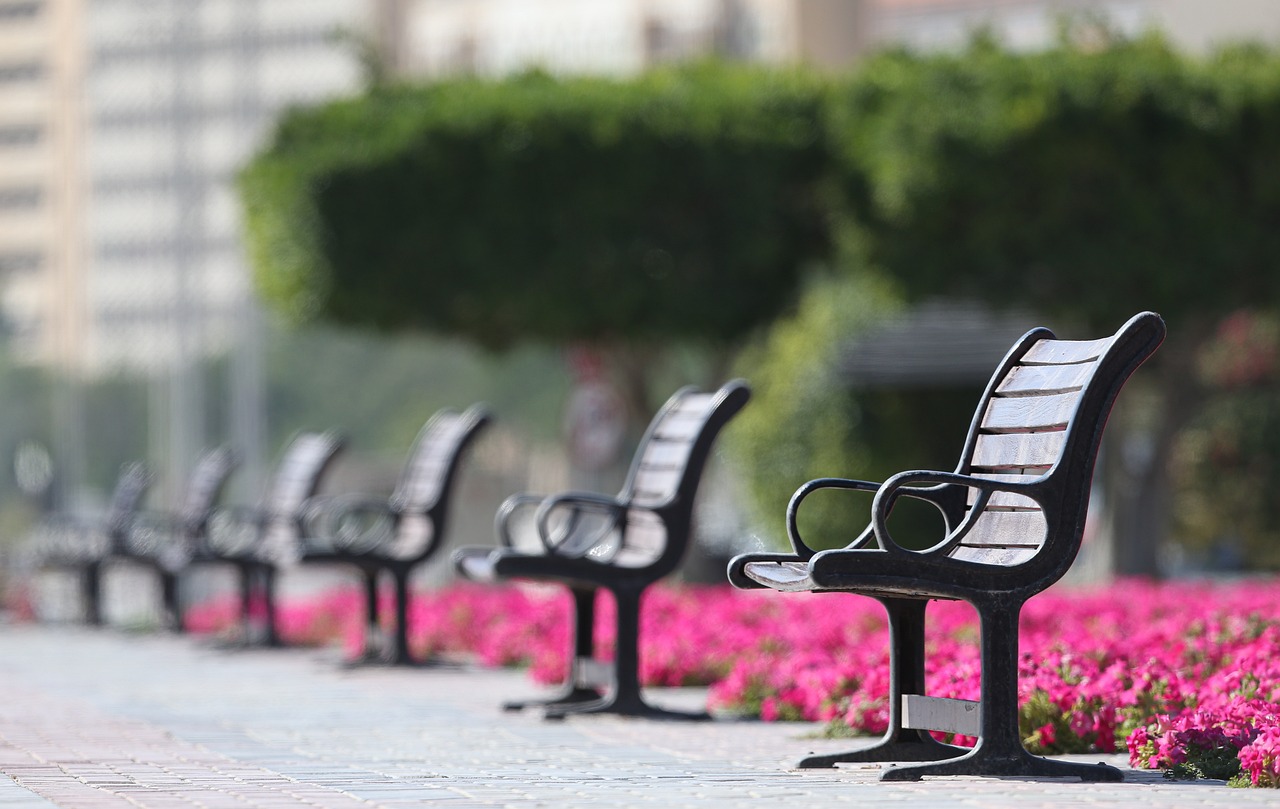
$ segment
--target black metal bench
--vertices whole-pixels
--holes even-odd
[[[376,499],[360,496],[342,496],[318,500],[310,505],[307,525],[295,559],[283,562],[337,563],[356,567],[363,575],[367,618],[363,653],[358,661],[406,665],[414,663],[408,644],[409,579],[414,570],[431,560],[445,543],[451,493],[460,461],[473,440],[491,420],[485,407],[476,404],[462,413],[446,409],[435,414],[420,431],[396,487],[388,499]],[[378,579],[384,571],[393,578],[395,589],[395,634],[389,649],[383,641],[378,606]]]
[[[1109,338],[1082,342],[1058,341],[1048,329],[1034,329],[1018,341],[996,370],[981,399],[955,472],[907,471],[880,483],[838,479],[813,480],[794,493],[786,520],[794,554],[745,553],[729,562],[730,582],[742,588],[766,587],[781,591],[846,592],[870,596],[885,605],[890,623],[890,727],[879,745],[842,754],[810,756],[799,767],[829,767],[842,762],[929,762],[884,769],[881,780],[915,780],[927,775],[1074,776],[1086,781],[1119,781],[1122,773],[1109,766],[1056,761],[1030,755],[1022,745],[1018,722],[1018,618],[1023,603],[1063,576],[1075,559],[1083,534],[1092,477],[1103,429],[1115,399],[1128,377],[1163,341],[1166,326],[1158,315],[1142,312]],[[965,600],[977,608],[981,634],[981,702],[930,698],[925,693],[925,607],[929,599]],[[871,524],[846,548],[814,552],[800,536],[796,517],[807,496],[826,487],[874,493]],[[901,497],[924,499],[942,512],[947,534],[926,551],[907,550],[891,534],[887,518]],[[934,741],[929,730],[959,733],[979,738],[972,751]]]
[[[161,585],[162,624],[168,629],[181,632],[185,625],[179,590],[180,575],[190,563],[228,478],[237,465],[236,454],[224,446],[204,451],[191,471],[178,507],[174,512],[138,512],[120,537],[113,554],[155,570]]]
[[[105,513],[100,520],[88,521],[64,515],[53,515],[38,528],[35,535],[34,559],[37,566],[46,569],[71,570],[79,580],[84,623],[98,627],[104,622],[101,599],[103,569],[115,550],[120,547],[151,484],[152,475],[143,463],[131,462],[121,468]]]
[[[278,465],[270,488],[258,506],[225,508],[214,511],[194,546],[189,565],[230,564],[237,570],[240,599],[240,642],[246,645],[277,646],[281,645],[275,608],[276,560],[283,553],[290,553],[302,534],[307,501],[315,495],[325,474],[344,445],[343,438],[334,433],[302,432],[290,441]],[[261,625],[254,620],[254,603],[261,604],[265,611]]]
[[[519,577],[567,584],[573,598],[574,618],[570,673],[561,693],[545,701],[506,704],[508,710],[541,705],[550,719],[570,713],[604,712],[635,716],[705,718],[697,714],[679,714],[649,706],[641,696],[638,672],[640,599],[644,589],[677,569],[689,543],[695,494],[716,434],[750,399],[746,383],[734,381],[711,393],[685,388],[674,394],[652,420],[639,446],[625,484],[617,496],[574,492],[550,496],[517,495],[502,503],[495,522],[503,548],[460,548],[453,557],[460,574],[477,582]],[[595,596],[601,588],[613,593],[616,604],[616,648],[612,664],[598,661],[593,638]],[[535,531],[520,531],[530,518]]]

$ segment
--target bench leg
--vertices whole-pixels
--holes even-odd
[[[394,642],[388,662],[394,665],[411,665],[415,662],[410,654],[408,638],[408,616],[410,596],[409,587],[409,578],[410,570],[406,568],[397,568],[392,571],[395,587],[395,611]]]
[[[174,632],[182,632],[184,628],[182,611],[179,596],[179,585],[178,574],[162,570],[159,573],[161,589],[161,619],[165,628]]]
[[[797,768],[829,768],[841,763],[904,761],[937,761],[949,759],[965,754],[968,749],[938,742],[928,731],[904,728],[902,724],[902,694],[925,694],[925,613],[928,601],[919,599],[878,598],[886,609],[890,644],[889,727],[878,743],[865,748],[833,754],[811,755],[798,762]]]
[[[519,711],[531,707],[552,708],[556,706],[580,704],[600,701],[603,696],[599,690],[581,685],[578,681],[576,661],[591,659],[594,654],[594,624],[596,588],[570,588],[573,603],[572,608],[573,632],[569,673],[563,687],[550,698],[504,702],[502,708],[506,711]]]
[[[683,720],[703,720],[711,718],[704,712],[678,712],[655,707],[645,702],[641,694],[638,671],[639,626],[641,587],[613,589],[616,605],[616,631],[613,688],[605,698],[594,701],[547,707],[546,715],[547,719],[560,719],[570,714],[605,713],[656,719]]]
[[[263,606],[264,610],[265,634],[263,645],[273,648],[283,647],[284,645],[279,633],[277,594],[277,573],[275,569],[265,565],[260,571]]]
[[[101,606],[101,594],[102,562],[95,560],[86,564],[82,571],[81,585],[83,606],[83,621],[90,626],[100,626],[104,624]]]
[[[385,645],[379,615],[379,570],[375,568],[361,568],[364,597],[365,628],[363,635],[361,651],[354,660],[348,661],[352,665],[370,664],[382,662],[386,654]]]
[[[977,745],[963,756],[933,763],[885,769],[881,776],[883,781],[914,781],[926,776],[956,775],[1022,777],[1075,777],[1087,782],[1124,780],[1120,770],[1106,765],[1058,761],[1031,755],[1023,746],[1018,725],[1017,678],[1019,604],[977,605],[981,627],[981,734]]]

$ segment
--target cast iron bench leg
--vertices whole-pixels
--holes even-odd
[[[1077,777],[1085,782],[1123,781],[1122,773],[1116,768],[1103,764],[1095,765],[1047,759],[1028,753],[1022,743],[1018,727],[1017,682],[1018,642],[1018,620],[1021,604],[999,606],[975,604],[979,612],[982,638],[981,681],[981,739],[972,751],[960,757],[932,763],[885,769],[881,776],[883,781],[915,781],[925,776],[964,775],[1019,777]]]
[[[681,712],[664,709],[648,704],[641,695],[638,672],[639,610],[642,587],[610,588],[614,595],[616,606],[616,644],[614,664],[614,687],[605,698],[594,701],[547,706],[546,719],[561,719],[570,714],[608,713],[626,716],[674,720],[704,720],[710,717],[704,712]]]
[[[574,705],[597,702],[604,697],[599,690],[579,685],[576,679],[572,660],[589,659],[594,655],[594,622],[596,589],[572,587],[570,591],[573,601],[572,605],[574,625],[574,631],[570,671],[562,689],[550,698],[505,702],[502,706],[503,711],[519,711],[532,707],[552,709],[557,706]]]
[[[797,764],[798,768],[830,768],[839,763],[909,761],[939,761],[964,755],[969,749],[940,743],[928,731],[903,728],[902,723],[902,694],[925,694],[925,652],[924,623],[927,600],[918,599],[880,598],[887,614],[891,654],[890,663],[889,728],[879,743],[865,748],[839,753],[807,756]]]

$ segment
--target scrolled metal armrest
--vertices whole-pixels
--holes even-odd
[[[791,496],[786,513],[786,527],[789,539],[798,557],[804,560],[812,558],[817,552],[806,544],[800,534],[798,527],[798,515],[801,504],[813,492],[824,489],[840,489],[871,492],[877,492],[882,484],[869,481],[837,478],[820,478],[805,483]],[[869,531],[864,531],[847,547],[861,547],[869,537]]]
[[[545,498],[539,506],[535,518],[539,538],[548,554],[567,557],[580,558],[589,554],[598,561],[604,561],[618,551],[617,546],[609,553],[601,543],[611,536],[617,534],[626,514],[626,507],[612,497],[588,492],[571,492]],[[553,516],[563,514],[563,523],[553,524]],[[589,523],[590,516],[602,517],[599,524]]]
[[[1020,494],[1038,503],[1043,502],[1037,485],[1033,483],[1011,482],[975,477],[958,473],[927,470],[901,472],[887,480],[873,498],[871,528],[882,549],[897,556],[917,556],[944,553],[967,534],[983,511],[992,494],[998,491]],[[893,540],[887,524],[888,515],[898,497],[905,496],[929,500],[939,505],[942,501],[942,493],[955,487],[976,489],[978,494],[964,520],[955,526],[948,525],[946,538],[927,549],[916,551],[904,547]]]
[[[518,516],[524,513],[536,515],[536,510],[548,496],[538,494],[522,493],[508,497],[499,507],[495,515],[495,531],[502,545],[507,548],[518,549],[520,544],[516,535],[515,526]],[[536,533],[536,527],[530,526],[534,529],[530,533]]]
[[[228,555],[238,555],[252,550],[265,531],[266,527],[271,522],[271,515],[263,511],[245,508],[223,508],[215,511],[209,518],[205,531],[205,540],[209,549],[216,553]]]
[[[395,527],[400,515],[400,510],[387,501],[369,497],[350,497],[331,499],[321,511],[323,517],[320,523],[324,529],[315,536],[329,542],[335,548],[351,553],[364,553],[386,543],[395,535]],[[309,528],[316,523],[309,522]]]

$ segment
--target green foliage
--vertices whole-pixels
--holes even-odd
[[[1280,368],[1280,323],[1274,315],[1260,317],[1244,311],[1226,319],[1200,356],[1198,374],[1208,386],[1226,393],[1209,401],[1179,436],[1173,462],[1175,492],[1173,515],[1181,544],[1193,553],[1206,555],[1209,564],[1280,570],[1280,504],[1274,495],[1280,487]]]
[[[1280,278],[1272,266],[1280,248],[1280,162],[1273,160],[1273,145],[1280,137],[1280,59],[1271,51],[1240,47],[1201,61],[1183,56],[1155,37],[1085,49],[1064,46],[1039,53],[1013,53],[980,41],[963,53],[934,55],[890,53],[871,60],[847,83],[832,119],[847,172],[846,184],[872,260],[892,273],[909,297],[944,294],[1023,304],[1074,322],[1113,328],[1140,307],[1162,311],[1174,331],[1188,319],[1219,316],[1243,305],[1277,300]]]
[[[682,339],[724,344],[767,320],[787,306],[803,267],[828,249],[822,183],[828,176],[822,84],[800,73],[706,64],[623,81],[526,75],[498,82],[465,79],[430,85],[375,88],[360,97],[291,113],[280,122],[271,145],[241,176],[250,244],[260,289],[271,302],[296,319],[318,318],[391,330],[408,328],[461,336],[488,347],[506,347],[521,339],[664,343]]]
[[[859,405],[839,380],[838,358],[848,340],[897,309],[897,300],[884,284],[869,276],[850,279],[819,278],[807,288],[795,314],[779,321],[764,338],[743,352],[736,371],[753,382],[753,402],[735,418],[734,430],[728,435],[729,447],[744,480],[753,527],[777,546],[785,535],[783,519],[790,494],[808,479],[829,476],[864,476],[869,473],[858,467],[867,457],[865,437],[859,429]],[[818,532],[831,545],[848,543],[867,522],[859,515],[866,505],[853,497],[814,498],[803,511],[802,535]]]

